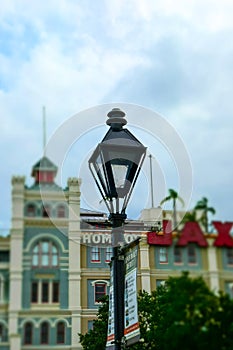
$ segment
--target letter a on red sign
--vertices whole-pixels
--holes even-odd
[[[189,243],[195,243],[199,245],[201,247],[206,247],[209,245],[208,244],[202,232],[198,223],[196,222],[186,222],[181,232],[181,235],[177,243],[178,246],[185,246]]]

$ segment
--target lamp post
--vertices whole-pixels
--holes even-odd
[[[124,335],[124,256],[121,249],[124,244],[124,231],[123,226],[126,219],[126,208],[137,179],[146,154],[146,149],[134,135],[127,129],[122,127],[127,124],[125,117],[125,113],[118,108],[113,108],[108,114],[108,119],[105,123],[111,127],[104,137],[101,143],[98,144],[89,161],[89,167],[99,190],[109,212],[109,219],[112,225],[113,265],[113,280],[114,302],[114,325],[115,333],[114,350],[120,350],[122,347],[122,343]]]

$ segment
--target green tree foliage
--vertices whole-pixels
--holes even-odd
[[[169,195],[163,199],[160,203],[160,205],[162,205],[166,202],[168,201],[172,201],[173,213],[173,224],[174,228],[177,228],[177,210],[176,208],[177,204],[176,204],[178,200],[182,203],[183,207],[184,206],[184,202],[183,200],[174,189],[168,189]]]
[[[102,303],[98,311],[97,317],[98,318],[94,320],[93,325],[93,329],[89,330],[85,335],[79,334],[81,344],[85,350],[105,350],[106,340],[107,335],[108,315],[109,306],[108,305],[108,296],[107,296],[103,298],[102,299]]]
[[[205,197],[202,198],[202,199],[197,202],[194,209],[202,211],[202,217],[201,215],[200,221],[203,225],[206,232],[207,234],[208,232],[208,228],[209,222],[208,217],[208,213],[210,213],[214,215],[216,212],[214,208],[213,207],[209,207],[208,203],[208,199]]]
[[[140,343],[131,346],[130,349],[135,350],[175,350],[179,349],[186,350],[206,350],[206,348],[213,350],[233,350],[233,302],[228,295],[221,293],[217,295],[210,291],[202,278],[190,278],[188,273],[184,272],[180,277],[170,277],[167,281],[165,285],[159,287],[150,294],[144,291],[139,293],[138,300],[138,306],[141,338]],[[97,321],[94,322],[94,328],[86,334],[81,336],[81,341],[85,350],[98,350],[105,349],[106,336],[107,332],[107,316],[108,304],[106,300],[99,310]]]
[[[188,273],[183,273],[181,277],[177,278],[170,278],[165,286],[158,289],[156,300],[156,306],[154,335],[156,346],[154,349],[161,350],[175,350],[180,348],[190,350],[200,350],[208,348],[212,350],[228,350],[233,349],[233,303],[227,295],[220,294],[219,296],[215,295],[207,286],[202,278],[198,278],[192,279],[188,277]],[[228,322],[227,328],[225,318],[227,314]]]
[[[194,211],[186,212],[182,220],[182,223],[191,222],[198,222],[197,217],[196,210],[192,210]]]

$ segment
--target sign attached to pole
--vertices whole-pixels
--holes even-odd
[[[123,249],[124,261],[124,327],[124,339],[121,340],[128,346],[134,344],[138,342],[140,338],[140,330],[138,318],[137,286],[137,272],[138,250],[138,246],[140,238],[125,246]],[[111,261],[110,268],[110,278],[109,301],[109,311],[108,326],[107,337],[106,350],[115,350],[115,337],[114,314],[114,285],[113,281],[114,275],[114,265]]]
[[[129,345],[133,344],[139,341],[140,337],[140,331],[138,317],[137,287],[137,269],[138,253],[138,249],[139,239],[138,239],[126,246],[125,251],[125,280],[124,303],[125,303],[124,308],[124,333],[126,344]]]
[[[115,348],[114,343],[115,338],[114,319],[114,295],[113,278],[114,274],[113,270],[114,268],[112,263],[111,261],[110,268],[110,279],[109,298],[109,311],[108,324],[107,339],[106,348],[107,350],[111,350]]]

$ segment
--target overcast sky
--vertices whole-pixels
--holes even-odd
[[[33,183],[30,177],[32,167],[42,155],[43,147],[42,116],[42,105],[46,106],[47,141],[59,134],[58,130],[76,115],[82,127],[82,135],[91,135],[89,122],[85,130],[87,115],[81,111],[100,105],[115,106],[127,104],[134,104],[159,114],[183,141],[184,147],[189,155],[193,170],[191,206],[205,195],[217,212],[214,219],[232,221],[233,175],[232,157],[233,143],[232,131],[233,127],[233,21],[233,2],[229,0],[216,1],[182,0],[103,0],[95,1],[53,0],[41,1],[11,0],[0,3],[0,78],[1,148],[1,196],[0,229],[10,228],[11,204],[11,175],[25,175],[27,184]],[[152,139],[143,137],[143,126],[146,122],[146,112],[141,121],[139,133],[154,157],[154,166],[166,173],[159,158],[159,146],[151,145]],[[74,147],[77,159],[85,159],[93,146],[86,137],[82,137],[80,147]],[[165,196],[168,188],[177,187],[170,175],[162,185]],[[94,124],[97,132],[92,139],[97,143],[107,130]],[[68,176],[78,176],[68,161],[63,173]],[[138,201],[135,213],[140,213],[142,206],[151,206],[148,198],[142,202]],[[161,200],[164,194],[155,188],[156,206]],[[155,129],[156,117],[148,116]],[[133,114],[127,119],[134,126]],[[148,185],[148,173],[145,167],[145,177]],[[105,124],[106,115],[101,117]],[[148,134],[150,126],[145,127]]]

